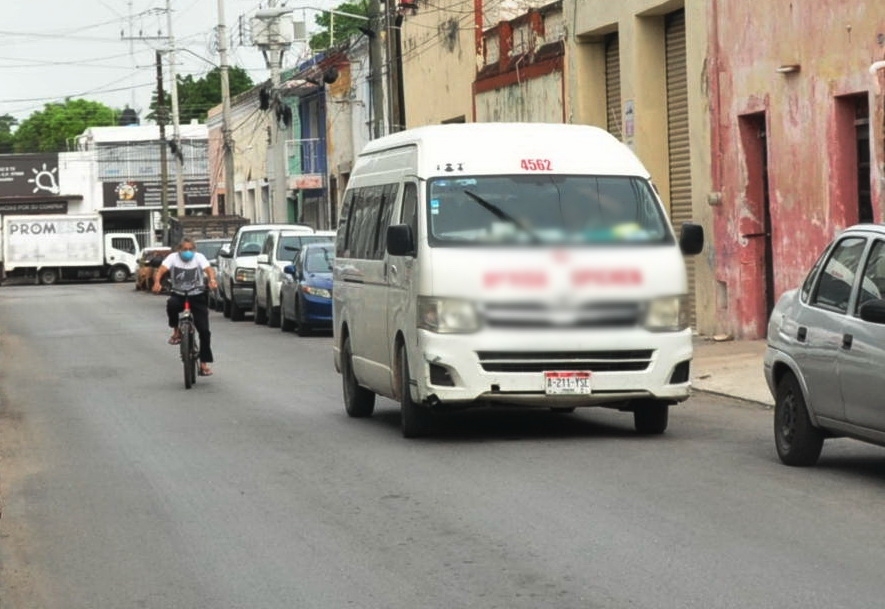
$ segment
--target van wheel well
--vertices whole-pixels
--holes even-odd
[[[405,339],[402,332],[398,332],[395,338],[394,344],[393,365],[393,377],[394,382],[393,384],[395,399],[399,400],[401,397],[400,392],[401,382],[401,372],[402,368],[400,362],[402,350],[405,344]]]

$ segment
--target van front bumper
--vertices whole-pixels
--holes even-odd
[[[502,403],[544,407],[559,406],[593,406],[649,398],[676,403],[690,396],[690,361],[692,357],[692,340],[690,330],[668,333],[654,333],[638,328],[625,330],[587,331],[524,331],[516,332],[484,331],[470,335],[438,334],[423,330],[418,332],[418,348],[423,358],[410,357],[410,361],[421,362],[421,370],[412,369],[411,374],[417,382],[417,399],[432,404]],[[545,371],[590,371],[591,393],[586,395],[547,395]]]

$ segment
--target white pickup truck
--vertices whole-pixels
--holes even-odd
[[[255,274],[258,258],[268,233],[274,229],[302,229],[306,232],[313,233],[313,229],[305,225],[295,224],[257,224],[241,226],[234,235],[229,245],[222,247],[218,254],[218,293],[222,302],[224,315],[234,321],[243,321],[246,312],[252,311],[255,297]]]

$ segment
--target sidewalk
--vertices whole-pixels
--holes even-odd
[[[704,337],[695,338],[692,368],[692,386],[695,391],[707,392],[745,400],[773,408],[774,402],[764,378],[762,359],[766,346],[766,340],[753,340],[743,341],[735,340],[718,342]]]

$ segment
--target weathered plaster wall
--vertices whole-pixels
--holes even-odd
[[[765,230],[762,195],[753,157],[754,134],[747,132],[745,115],[764,112],[766,134],[764,150],[767,154],[775,297],[799,284],[818,255],[839,230],[857,221],[857,171],[844,161],[853,154],[854,134],[853,118],[836,100],[837,95],[867,95],[874,83],[867,69],[872,62],[883,57],[885,6],[858,0],[817,0],[810,2],[747,3],[741,0],[714,0],[710,16],[711,29],[719,34],[709,42],[709,76],[713,122],[718,128],[712,147],[712,170],[715,190],[722,193],[721,204],[714,209],[715,272],[720,294],[717,309],[725,330],[747,339],[764,336],[767,311],[764,307],[765,271],[760,259],[760,239],[742,236]],[[871,178],[875,219],[881,220],[881,144],[876,144]],[[881,142],[882,97],[870,96],[874,142]],[[778,73],[779,66],[799,65],[799,72]]]
[[[716,245],[712,228],[712,211],[707,202],[712,190],[710,167],[711,141],[710,102],[706,74],[710,33],[708,11],[713,0],[588,0],[580,2],[563,2],[564,20],[569,26],[566,54],[566,122],[606,127],[606,94],[604,36],[614,32],[619,34],[622,119],[624,106],[634,104],[634,137],[628,142],[650,171],[665,203],[669,207],[670,178],[669,174],[664,37],[664,16],[681,8],[685,11],[693,220],[705,227],[707,242],[704,253],[695,258],[695,294],[697,329],[701,334],[714,334],[721,325],[717,317],[714,266]]]
[[[501,121],[514,122],[534,122],[563,123],[562,74],[556,72],[543,76],[526,80],[519,84],[476,95],[476,121],[481,122]]]
[[[472,84],[477,67],[477,43],[475,23],[475,0],[439,0],[431,5],[420,4],[417,13],[406,17],[402,25],[403,80],[407,128],[438,123],[462,117],[469,122],[473,120]]]

